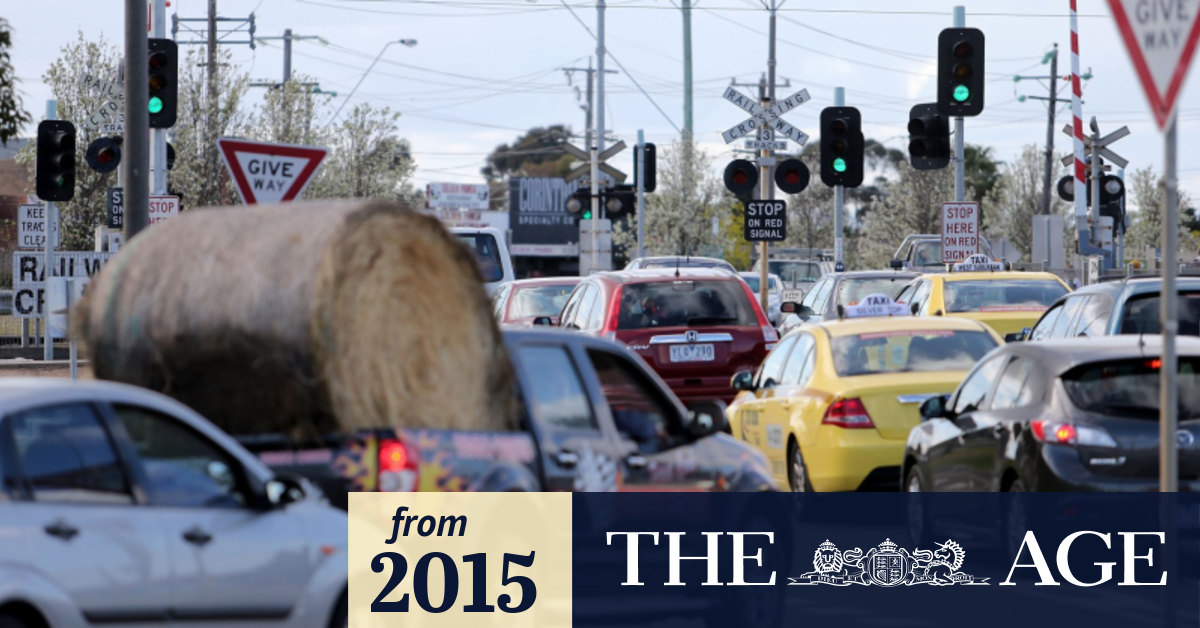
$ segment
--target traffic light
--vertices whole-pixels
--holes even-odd
[[[810,171],[804,163],[796,159],[786,159],[777,165],[775,171],[775,183],[785,194],[797,194],[805,190],[810,181]]]
[[[36,194],[43,201],[69,201],[74,197],[76,157],[76,128],[71,122],[62,120],[45,120],[39,123],[36,147]]]
[[[752,194],[759,179],[758,170],[754,163],[743,159],[738,159],[730,162],[724,172],[724,182],[727,189],[739,198],[745,200]]]
[[[1101,178],[1100,187],[1100,204],[1099,211],[1100,215],[1112,217],[1114,226],[1114,233],[1125,232],[1125,219],[1124,204],[1125,190],[1123,180],[1116,175],[1106,174]]]
[[[124,140],[118,136],[112,137],[102,137],[91,142],[85,154],[85,160],[89,167],[98,173],[110,173],[119,166],[122,154],[121,149]]]
[[[176,42],[170,39],[152,38],[148,40],[148,68],[149,72],[148,83],[149,90],[148,97],[149,128],[169,128],[175,125],[177,116],[178,72],[178,51]]]
[[[975,28],[948,28],[940,32],[938,40],[938,80],[937,105],[939,113],[952,117],[978,116],[982,111],[984,102],[985,68],[984,32]]]
[[[853,107],[828,107],[822,110],[820,117],[820,175],[823,183],[829,186],[857,187],[863,181],[863,159],[864,143],[861,127],[861,115],[858,109]]]
[[[948,118],[938,113],[936,103],[923,103],[912,107],[908,124],[910,163],[915,170],[934,170],[944,168],[950,163],[950,136]]]
[[[643,189],[646,192],[653,192],[656,187],[656,145],[652,143],[643,143],[646,158],[645,163],[645,181]],[[634,167],[635,185],[639,169],[639,151],[634,150]]]

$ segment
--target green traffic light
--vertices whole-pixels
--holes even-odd
[[[958,85],[954,88],[953,95],[954,99],[959,102],[966,102],[970,97],[970,89],[965,85]]]
[[[583,212],[583,219],[587,220],[591,220],[592,218],[592,212],[589,210],[587,210]]]
[[[841,173],[846,171],[847,167],[846,163],[844,159],[839,157],[834,159],[832,163],[833,171]]]
[[[163,107],[163,103],[160,97],[151,97],[148,102],[148,109],[149,113],[156,114],[162,111]]]

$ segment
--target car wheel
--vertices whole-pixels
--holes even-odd
[[[910,539],[915,544],[919,545],[925,542],[932,533],[930,519],[926,510],[923,497],[920,493],[925,492],[918,467],[914,464],[908,471],[903,487],[904,492],[913,494],[906,497],[906,517]]]
[[[789,445],[789,458],[788,476],[789,484],[793,492],[813,492],[813,489],[802,454],[797,442],[793,440]]]

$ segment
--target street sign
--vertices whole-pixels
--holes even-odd
[[[764,108],[754,100],[742,94],[731,86],[725,90],[724,98],[753,116],[723,132],[723,138],[727,144],[739,138],[754,132],[761,126],[783,134],[803,146],[808,141],[808,136],[784,120],[780,116],[811,99],[805,88],[784,99],[778,100],[769,107]]]
[[[148,225],[152,225],[156,223],[178,215],[180,211],[180,198],[177,196],[150,196],[148,208]]]
[[[13,253],[13,316],[19,318],[40,318],[44,316],[44,306],[46,299],[45,272],[45,255],[41,252],[20,252]],[[98,272],[102,266],[116,254],[108,252],[86,252],[68,251],[55,253],[51,277],[72,277],[84,283]]]
[[[616,183],[624,183],[628,176],[621,171],[609,165],[605,161],[626,148],[626,144],[622,140],[598,153],[598,170],[612,178]],[[570,171],[562,178],[568,182],[591,174],[591,157],[589,152],[569,144],[563,144],[562,149],[568,154],[583,162],[583,163]]]
[[[757,150],[774,150],[781,151],[786,150],[788,144],[784,141],[754,140],[745,140],[745,148]]]
[[[223,159],[245,204],[269,203],[292,201],[300,196],[328,152],[326,148],[288,144],[263,143],[232,138],[219,138],[218,145]]]
[[[786,211],[786,200],[755,200],[747,203],[744,215],[744,236],[747,241],[765,242],[770,241],[782,241],[786,239],[787,216]]]
[[[1200,32],[1200,11],[1184,2],[1159,3],[1142,0],[1107,0],[1159,127],[1164,128],[1173,111],[1190,66]]]
[[[942,263],[958,263],[979,251],[979,222],[980,214],[978,202],[947,202],[942,204]]]
[[[47,230],[46,206],[42,204],[23,204],[18,207],[18,248],[25,249],[44,249]],[[53,246],[57,247],[60,243],[61,237],[59,226],[56,222],[50,226],[49,231],[53,239]]]
[[[119,187],[109,187],[106,196],[107,218],[106,226],[111,229],[123,229],[123,188]]]

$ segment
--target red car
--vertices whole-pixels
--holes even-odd
[[[512,325],[532,325],[537,318],[548,317],[551,324],[557,324],[559,315],[570,293],[580,281],[581,277],[551,277],[519,280],[500,284],[493,297],[494,313],[498,323]]]
[[[730,386],[731,376],[739,370],[754,370],[779,338],[748,287],[735,273],[724,270],[700,268],[671,268],[598,273],[584,278],[571,294],[562,312],[560,326],[621,341],[641,356],[665,381],[674,393],[686,404],[696,401],[716,399],[729,403],[736,393]]]

